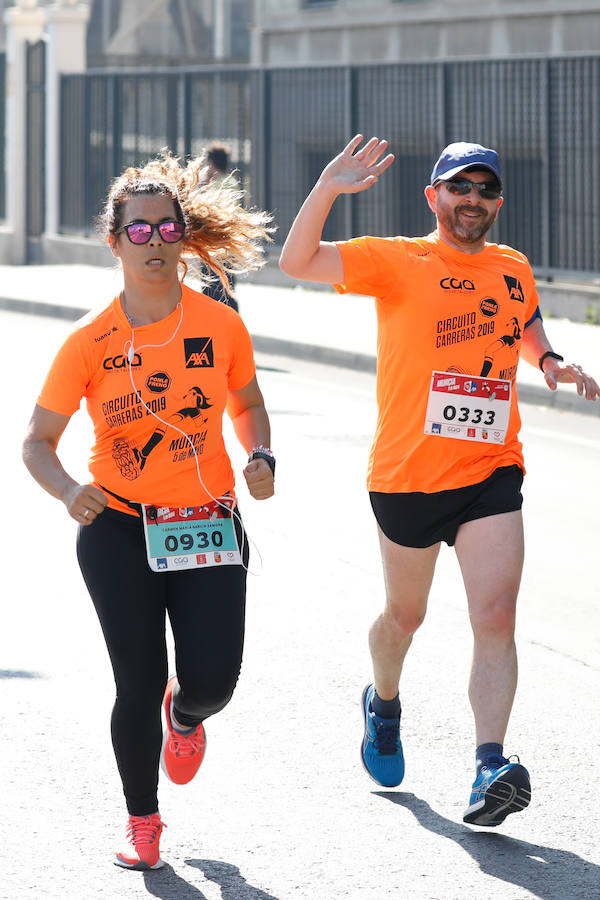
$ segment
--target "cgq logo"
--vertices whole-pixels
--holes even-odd
[[[142,365],[141,353],[135,352],[130,363],[128,357],[121,355],[105,358],[103,362],[103,368],[108,371],[125,368],[126,366],[137,367]]]

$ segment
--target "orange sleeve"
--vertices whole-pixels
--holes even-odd
[[[232,350],[228,374],[228,387],[233,390],[237,390],[246,386],[252,379],[256,371],[251,338],[240,316],[236,315],[232,317],[236,325],[231,329],[233,333],[232,342]]]
[[[533,316],[539,304],[539,298],[534,277],[528,262],[529,273],[531,281],[531,290],[527,292],[528,301],[526,310],[525,311],[525,322],[528,322]]]
[[[76,330],[69,335],[58,352],[47,375],[37,402],[41,407],[66,416],[70,416],[79,409],[82,398],[85,394],[91,377],[89,353],[85,352],[85,337],[81,330]]]
[[[336,244],[341,254],[344,271],[344,284],[333,285],[339,293],[350,293],[363,294],[384,298],[393,286],[397,290],[403,273],[399,269],[407,256],[403,241],[392,238],[380,238],[367,236]]]

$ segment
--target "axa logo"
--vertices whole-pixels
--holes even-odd
[[[138,367],[142,365],[142,360],[141,355],[137,352],[135,352],[130,362],[127,356],[120,355],[113,357],[108,357],[103,360],[103,368],[108,371],[116,369],[121,369],[129,365],[132,367]]]
[[[446,290],[461,290],[470,291],[475,290],[475,285],[471,280],[467,279],[460,280],[449,276],[444,278],[440,282],[440,286]]]
[[[184,338],[185,362],[186,368],[207,367],[214,367],[214,362],[212,338],[208,337],[201,337],[197,338]]]
[[[519,280],[513,276],[503,275],[504,279],[506,283],[509,295],[511,299],[516,300],[523,303],[525,299],[522,286]]]

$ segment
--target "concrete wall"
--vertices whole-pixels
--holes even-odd
[[[600,4],[595,0],[505,0],[416,0],[410,3],[399,3],[392,0],[336,0],[309,7],[301,0],[255,0],[255,20],[252,38],[252,63],[278,66],[306,64],[317,60],[321,63],[334,63],[454,59],[466,57],[500,57],[537,54],[552,55],[596,52],[600,50]]]

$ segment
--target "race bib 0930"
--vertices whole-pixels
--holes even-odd
[[[228,495],[199,507],[165,507],[142,504],[142,514],[149,567],[156,572],[176,571],[213,566],[241,564],[241,557],[235,533],[232,510],[235,505],[235,497]]]

